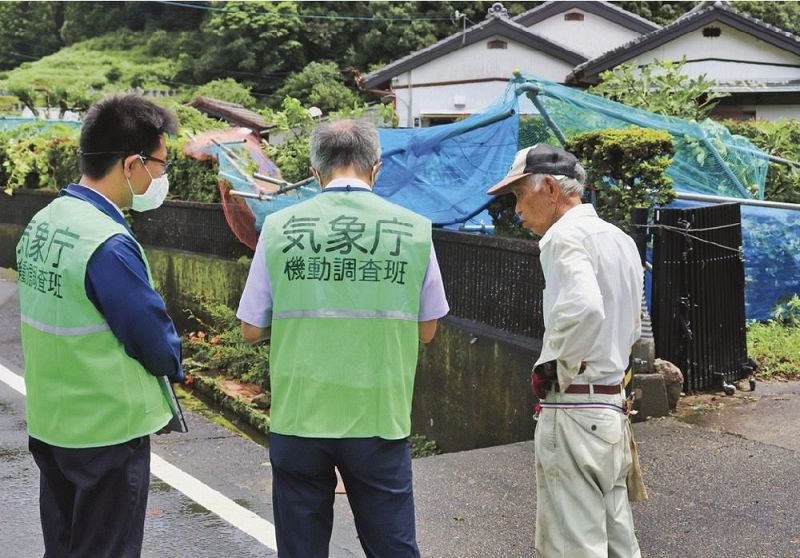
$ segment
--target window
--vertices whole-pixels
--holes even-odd
[[[507,49],[507,42],[502,40],[496,39],[497,40],[492,40],[487,43],[487,48],[490,49]]]
[[[718,27],[705,27],[702,31],[703,36],[711,38],[715,37],[719,37],[721,34],[721,29]]]
[[[572,12],[564,15],[564,20],[567,21],[583,21],[584,19],[584,14],[582,13],[576,12]]]

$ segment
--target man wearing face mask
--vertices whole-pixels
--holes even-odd
[[[153,288],[145,255],[124,219],[121,208],[143,211],[159,208],[168,191],[165,134],[175,134],[178,123],[171,113],[138,95],[108,97],[90,108],[83,123],[80,141],[81,180],[64,188],[56,199],[32,218],[17,247],[22,342],[25,362],[29,448],[40,470],[40,511],[46,556],[134,557],[140,555],[149,482],[150,434],[164,432],[172,414],[155,376],[166,376],[175,383],[183,381],[180,341],[162,299]]]
[[[309,142],[312,171],[324,190],[318,196],[266,217],[237,315],[242,321],[243,338],[251,343],[271,337],[270,370],[272,401],[269,449],[273,482],[273,502],[278,552],[281,558],[327,558],[333,520],[335,466],[341,471],[361,544],[367,557],[419,557],[416,539],[409,436],[412,395],[419,343],[431,342],[439,319],[449,311],[431,239],[431,222],[421,216],[388,202],[371,192],[381,163],[379,137],[375,126],[365,121],[344,120],[317,125]]]

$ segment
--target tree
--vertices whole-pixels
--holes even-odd
[[[665,173],[672,160],[674,151],[672,137],[668,132],[637,127],[633,126],[622,130],[615,129],[586,132],[570,139],[565,147],[584,163],[587,173],[586,185],[597,189],[597,212],[604,218],[625,230],[629,228],[631,207],[650,207],[667,204],[674,199],[675,193],[671,187],[672,181]]]
[[[306,64],[300,35],[304,26],[301,18],[297,17],[298,7],[296,2],[236,2],[220,4],[221,11],[212,12],[201,28],[201,32],[187,41],[187,46],[179,60],[181,80],[189,80],[195,83],[202,83],[222,77],[233,77],[245,85],[260,90],[274,91],[280,80],[295,68],[301,68]]]
[[[670,23],[696,6],[700,2],[694,1],[664,2],[657,1],[627,1],[613,2],[621,8],[636,14],[660,25],[665,25]]]
[[[743,12],[762,20],[783,30],[795,34],[800,34],[800,4],[793,2],[774,2],[752,1],[740,1],[731,6],[738,11]]]
[[[0,70],[13,68],[27,61],[32,61],[57,51],[63,46],[58,33],[63,20],[65,2],[0,2],[0,50],[3,54],[0,64]]]
[[[714,81],[706,78],[705,74],[693,79],[682,72],[686,62],[685,57],[677,63],[669,60],[656,61],[638,68],[634,63],[624,64],[600,74],[601,83],[589,89],[590,93],[596,94],[627,105],[644,109],[659,114],[678,117],[700,121],[708,116],[720,99],[726,97],[727,93],[712,91]]]
[[[316,106],[324,112],[329,112],[351,106],[359,100],[358,96],[355,91],[344,84],[346,78],[335,63],[330,61],[312,62],[301,71],[291,74],[277,93],[284,97],[293,97],[310,106]]]
[[[207,17],[208,12],[159,2],[130,2],[64,2],[64,20],[60,30],[61,39],[68,45],[108,33],[116,33],[123,29],[135,31],[150,30],[181,31],[197,31]]]

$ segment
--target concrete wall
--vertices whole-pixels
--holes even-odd
[[[4,223],[0,223],[0,267],[5,268],[16,268],[16,258],[15,249],[25,227]]]
[[[432,343],[422,346],[416,377],[412,415],[412,431],[434,439],[443,451],[452,452],[528,440],[533,438],[534,424],[532,417],[535,400],[530,388],[531,369],[541,350],[541,342],[533,339],[511,335],[479,323],[450,317],[440,321],[438,332]]]

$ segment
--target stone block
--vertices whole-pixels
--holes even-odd
[[[661,359],[655,359],[654,364],[655,372],[663,376],[667,393],[669,408],[674,411],[680,398],[683,388],[684,378],[682,373],[679,368],[672,363]]]
[[[639,412],[632,417],[636,421],[640,421],[650,417],[656,417],[667,416],[670,412],[664,378],[661,374],[655,373],[650,374],[637,374],[633,376],[633,387],[635,391],[635,395],[634,410]]]

